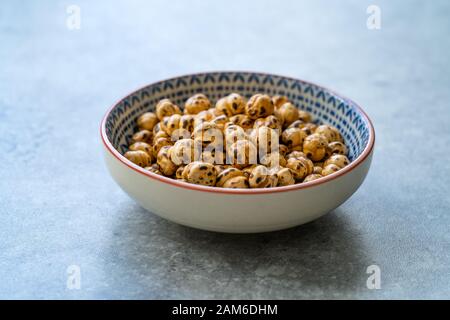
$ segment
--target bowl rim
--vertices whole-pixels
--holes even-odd
[[[352,100],[325,87],[309,81],[277,74],[261,72],[228,70],[226,71],[209,71],[192,73],[171,77],[166,79],[153,82],[140,87],[116,101],[107,111],[103,117],[100,126],[100,134],[104,147],[120,162],[136,172],[145,176],[151,179],[184,189],[220,194],[251,195],[267,194],[292,191],[306,189],[326,183],[346,174],[358,167],[371,153],[374,147],[375,141],[375,131],[372,122],[367,114],[360,105]],[[285,186],[271,188],[253,189],[241,189],[223,188],[198,185],[180,181],[148,171],[128,160],[113,147],[106,134],[106,120],[113,109],[123,100],[147,87],[169,81],[184,77],[205,75],[214,73],[249,73],[264,76],[274,76],[284,78],[289,80],[298,81],[317,87],[328,92],[353,105],[367,121],[369,128],[369,141],[361,154],[347,166],[340,170],[327,176],[309,182]]]

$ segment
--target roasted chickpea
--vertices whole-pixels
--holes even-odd
[[[256,129],[264,126],[272,129],[276,131],[278,135],[281,134],[282,128],[282,124],[278,118],[273,115],[270,115],[269,117],[257,119],[254,124],[254,128]]]
[[[274,151],[278,151],[279,147],[279,138],[278,131],[268,127],[263,126],[253,130],[250,135],[249,138],[255,145],[258,149],[259,155],[263,156]]]
[[[307,182],[315,180],[320,178],[323,177],[321,174],[318,174],[314,173],[309,175],[303,180],[303,182]]]
[[[181,112],[178,106],[173,103],[168,99],[161,99],[156,106],[156,114],[157,118],[161,121],[164,117],[170,116],[174,114],[181,114]]]
[[[230,117],[234,115],[243,113],[245,110],[245,99],[240,95],[236,93],[231,93],[231,94],[225,97],[218,100],[216,104],[215,108],[218,114],[223,114],[227,116],[228,117]]]
[[[301,120],[296,120],[287,127],[290,128],[294,128],[292,127],[298,128],[305,132],[307,134],[305,135],[310,135],[314,133],[314,132],[317,127],[318,126],[312,123],[306,123]]]
[[[276,175],[270,173],[270,172],[266,167],[262,165],[257,165],[252,171],[249,177],[249,184],[251,188],[267,188],[276,186],[278,182],[278,179]]]
[[[202,111],[194,116],[194,123],[193,127],[195,128],[196,127],[200,124],[206,122],[208,122],[217,116],[209,109],[209,110]]]
[[[141,129],[152,131],[154,127],[158,122],[159,121],[155,113],[151,112],[146,112],[139,117],[137,121],[138,127]]]
[[[151,131],[147,130],[140,130],[132,136],[132,143],[139,142],[151,143],[153,138],[153,135]]]
[[[328,144],[327,140],[323,135],[317,134],[313,134],[308,136],[304,139],[303,146],[303,151],[308,157],[314,161],[319,161],[323,159],[325,157],[327,149]]]
[[[180,122],[181,116],[180,114],[176,114],[166,117],[164,117],[162,121],[160,123],[161,129],[165,132],[170,136],[177,130],[179,129]]]
[[[284,127],[288,126],[299,119],[299,111],[292,103],[288,102],[281,105],[282,106],[278,109],[278,113],[282,120],[282,123]]]
[[[303,152],[299,151],[293,151],[288,154],[287,155],[287,159],[292,158],[301,158],[299,157],[307,158],[307,157]]]
[[[268,95],[260,94],[256,94],[250,98],[246,105],[245,111],[247,115],[252,119],[256,119],[269,116],[273,114],[274,108],[273,103],[271,99]]]
[[[221,130],[221,131],[224,130],[226,123],[230,122],[226,115],[220,115],[209,121],[217,126],[217,128]]]
[[[280,108],[282,105],[289,102],[289,100],[286,96],[276,95],[272,97],[272,101],[276,109]]]
[[[191,163],[185,167],[182,175],[184,179],[191,183],[203,185],[208,186],[214,186],[216,183],[217,173],[216,169],[213,165],[209,163],[201,162],[196,161]]]
[[[173,176],[175,173],[178,167],[171,159],[171,152],[172,146],[163,146],[159,151],[157,157],[157,163],[159,166],[161,172],[166,176]]]
[[[295,180],[293,175],[290,169],[288,168],[282,168],[276,173],[278,180],[278,186],[285,186],[295,184]]]
[[[322,167],[318,166],[314,166],[313,169],[313,174],[321,174],[321,173],[323,169]]]
[[[179,165],[183,164],[187,164],[194,161],[195,149],[194,140],[190,139],[181,139],[176,142],[172,148],[170,154],[171,159],[174,164]]]
[[[124,154],[124,155],[128,160],[141,167],[146,167],[150,165],[151,163],[151,157],[144,151],[138,150],[136,151],[129,151]]]
[[[287,147],[292,149],[292,148],[303,145],[303,142],[306,137],[306,135],[301,129],[295,128],[290,128],[285,130],[282,134],[282,141]]]
[[[231,124],[237,125],[243,128],[244,129],[249,129],[253,127],[254,123],[254,121],[244,114],[238,114],[229,118]],[[228,125],[224,127],[228,127],[230,125]]]
[[[286,167],[290,169],[293,175],[296,180],[301,180],[305,178],[307,176],[312,173],[313,169],[313,165],[312,161],[306,158],[301,157],[299,158],[289,158],[287,161]]]
[[[325,167],[330,164],[334,164],[336,165],[340,168],[342,168],[349,164],[350,163],[349,159],[344,155],[337,154],[333,155],[324,162],[324,165]]]
[[[331,174],[340,170],[340,169],[341,168],[334,164],[328,164],[323,168],[321,172],[322,176],[326,176]]]
[[[132,151],[136,151],[140,150],[145,152],[149,155],[151,160],[150,162],[152,162],[154,161],[153,156],[153,150],[152,146],[144,142],[136,142],[131,145],[130,144],[129,150]]]
[[[342,142],[338,141],[335,141],[328,144],[328,147],[330,154],[337,154],[346,155],[347,153],[347,147]]]
[[[231,145],[230,150],[230,156],[232,157],[231,161],[233,166],[240,169],[244,168],[249,165],[257,162],[257,150],[255,145],[251,141],[245,140],[239,140]]]
[[[312,121],[312,117],[311,114],[303,110],[298,110],[299,115],[299,119],[304,122],[310,122]]]
[[[275,167],[285,167],[287,162],[286,158],[282,156],[279,152],[272,152],[274,153],[267,154],[261,157],[260,159],[260,163],[270,168]]]
[[[162,175],[161,171],[159,169],[159,165],[156,163],[155,163],[150,166],[145,167],[144,169],[148,171],[152,172],[159,175]]]
[[[185,107],[184,109],[185,113],[190,114],[197,114],[202,111],[208,110],[211,106],[211,104],[208,98],[203,94],[196,94],[188,99],[185,103]]]
[[[173,144],[171,140],[168,138],[167,138],[162,137],[155,140],[153,146],[153,156],[156,158],[161,148],[165,146],[170,146]]]
[[[218,144],[223,145],[223,134],[218,125],[212,122],[203,122],[196,126],[193,131],[192,138],[197,141],[201,141],[203,146],[213,145],[217,143]]]
[[[326,137],[329,143],[337,141],[341,142],[342,140],[342,138],[339,132],[335,127],[327,125],[320,125],[315,129],[315,133],[320,134]]]
[[[219,187],[223,187],[228,188],[232,187],[236,188],[240,188],[239,184],[244,184],[244,188],[248,188],[249,186],[247,177],[246,177],[242,171],[236,168],[228,168],[219,173],[217,176],[216,186]],[[246,179],[235,179],[239,177],[243,177]],[[236,185],[236,182],[240,182],[238,183]]]

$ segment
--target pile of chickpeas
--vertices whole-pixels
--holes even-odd
[[[132,136],[132,142],[124,156],[133,163],[151,172],[188,183],[225,188],[263,188],[283,186],[312,181],[336,172],[350,163],[347,157],[347,148],[338,129],[332,126],[314,124],[309,113],[299,109],[284,96],[271,96],[264,94],[255,94],[248,101],[236,92],[219,99],[214,106],[205,94],[197,94],[186,100],[183,110],[167,98],[157,104],[155,112],[147,112],[139,116],[137,120],[138,131]]]

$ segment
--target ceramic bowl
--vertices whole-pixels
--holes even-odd
[[[106,163],[112,177],[125,192],[144,208],[168,220],[191,227],[213,231],[239,233],[265,232],[292,227],[311,221],[333,210],[349,198],[358,188],[365,178],[369,169],[374,148],[375,134],[370,120],[363,110],[354,102],[330,90],[306,81],[276,75],[248,72],[211,72],[206,73],[186,75],[154,83],[133,92],[114,104],[105,115],[101,124],[101,135]],[[271,95],[285,95],[299,108],[310,112],[317,123],[331,124],[340,130],[349,149],[350,165],[335,173],[314,181],[289,186],[265,189],[228,189],[195,185],[175,180],[149,172],[127,160],[123,155],[126,151],[136,127],[136,118],[145,111],[153,111],[157,102],[163,98],[169,98],[181,107],[186,99],[196,93],[205,93],[213,102],[232,92],[236,92],[248,97],[257,93],[265,93]]]

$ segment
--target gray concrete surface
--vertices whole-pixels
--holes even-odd
[[[450,98],[449,29],[450,2],[446,1],[279,1],[172,1],[170,7],[163,1],[124,1],[114,4],[108,1],[75,1],[4,1],[0,7],[0,266],[0,298],[108,299],[113,298],[370,298],[450,298],[450,199],[449,192]],[[376,150],[371,170],[364,184],[353,197],[338,209],[313,223],[285,231],[258,235],[227,235],[198,231],[167,222],[142,209],[124,194],[108,175],[103,162],[98,131],[100,119],[110,105],[132,89],[159,79],[197,71],[239,69],[271,72],[305,79],[325,85],[359,102],[373,119],[377,133]],[[72,3],[81,7],[81,30],[68,30],[66,7]],[[381,7],[381,30],[368,30],[366,9],[371,3]],[[374,264],[381,269],[381,290],[368,290],[366,267]],[[78,265],[81,271],[81,289],[67,289],[67,267]]]

